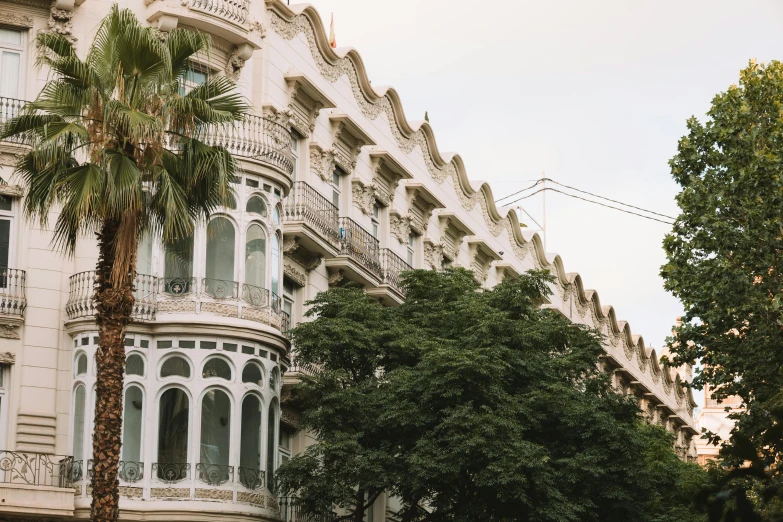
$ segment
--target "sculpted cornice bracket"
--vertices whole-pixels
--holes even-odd
[[[390,229],[393,236],[402,244],[407,244],[411,229],[411,220],[410,216],[405,216],[401,215],[396,211],[392,211],[390,214]]]
[[[284,275],[296,284],[301,287],[306,286],[307,280],[307,275],[301,272],[294,267],[290,264],[284,262]]]
[[[333,287],[338,286],[343,279],[343,273],[344,273],[342,269],[337,269],[327,268],[328,279],[328,286]]]
[[[335,103],[304,74],[296,72],[290,72],[283,76],[290,87],[289,102],[289,108],[292,114],[291,121],[291,126],[304,137],[309,137],[314,130],[316,121],[322,109],[335,107]]]
[[[444,248],[442,244],[434,243],[428,239],[424,241],[424,258],[426,263],[434,270],[441,270],[443,266],[444,256],[443,257]]]
[[[334,167],[334,163],[335,153],[334,149],[329,149],[325,150],[318,144],[314,142],[310,142],[310,168],[312,173],[328,183],[332,183],[332,171]]]
[[[385,206],[389,206],[393,202],[395,193],[402,179],[412,179],[413,176],[398,162],[389,154],[385,151],[370,151],[370,157],[372,164],[373,180],[372,184],[376,187],[376,196]]]
[[[235,83],[239,80],[243,68],[247,60],[251,59],[253,52],[253,47],[249,44],[243,43],[234,47],[229,56],[224,70],[226,77]]]
[[[372,215],[374,205],[376,198],[376,191],[374,185],[365,185],[360,179],[352,179],[352,198],[354,202],[365,215]]]
[[[351,173],[356,165],[358,157],[362,147],[375,144],[371,137],[351,118],[347,115],[343,114],[332,114],[329,118],[332,124],[333,136],[333,147],[335,151],[335,155],[334,159],[335,163],[347,173]]]
[[[322,259],[320,255],[310,252],[299,244],[299,239],[297,236],[284,238],[283,245],[283,252],[284,256],[299,264],[308,272],[318,267],[321,263]]]
[[[0,338],[9,339],[20,339],[19,329],[22,324],[22,319],[0,318]],[[14,355],[9,353],[0,353],[0,363],[5,362],[2,357],[7,356],[14,357]],[[10,363],[14,362],[12,359]]]
[[[57,7],[63,3],[56,1],[54,1],[50,9],[50,16],[48,22],[48,28],[46,31],[53,34],[58,34],[67,37],[71,42],[75,42],[78,40],[73,35],[73,26],[72,19],[73,17],[72,6],[70,10]]]

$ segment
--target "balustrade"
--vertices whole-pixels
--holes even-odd
[[[380,258],[383,274],[383,284],[387,284],[399,292],[403,292],[401,275],[403,271],[408,271],[413,269],[409,264],[391,250],[385,248],[381,250]]]
[[[290,135],[285,127],[274,121],[262,117],[252,116],[246,116],[243,121],[228,125],[219,125],[197,130],[195,134],[197,138],[212,146],[223,147],[235,156],[261,161],[279,169],[289,176],[293,173],[293,160]]]
[[[361,264],[366,269],[382,278],[382,272],[380,262],[380,249],[378,239],[350,218],[344,217],[339,217],[339,224],[340,254],[349,255]]]
[[[2,127],[5,123],[21,114],[27,102],[23,100],[5,97],[0,97],[0,127]],[[3,140],[16,143],[22,143],[23,139],[20,137],[14,137]]]
[[[192,0],[190,4],[191,8],[234,23],[243,24],[247,22],[249,9],[249,0]]]
[[[72,275],[69,279],[69,298],[66,304],[66,312],[69,319],[92,316],[96,313],[95,290],[97,275],[95,271],[86,271]],[[137,274],[134,281],[134,302],[132,317],[138,320],[154,320],[157,306],[158,281],[156,277],[143,274]]]
[[[291,191],[285,201],[284,212],[286,221],[302,221],[313,227],[329,242],[338,246],[340,229],[338,210],[331,202],[310,185],[301,181],[295,182]]]
[[[332,522],[337,519],[336,513],[332,512],[315,515],[305,514],[296,497],[290,496],[279,497],[280,517],[284,522]]]
[[[81,477],[81,462],[74,462],[73,457],[23,452],[17,452],[0,450],[0,484],[16,484],[34,486],[48,486],[70,488],[77,477]]]
[[[23,317],[26,305],[25,290],[25,283],[26,271],[0,267],[0,315],[7,315]]]

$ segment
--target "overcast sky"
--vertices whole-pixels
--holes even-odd
[[[524,187],[543,173],[557,181],[665,214],[678,215],[674,197],[678,191],[667,166],[690,115],[703,119],[713,96],[738,81],[738,72],[751,58],[766,61],[783,57],[783,1],[674,0],[604,0],[589,2],[582,0],[505,0],[490,2],[455,0],[313,0],[328,28],[330,13],[334,13],[337,45],[356,47],[363,58],[373,85],[393,85],[400,93],[408,120],[418,120],[428,111],[440,150],[460,152],[471,179],[489,181],[497,198]],[[654,347],[661,348],[681,307],[677,300],[663,290],[658,268],[666,261],[660,243],[670,227],[551,193],[547,197],[547,251],[561,254],[567,271],[580,272],[587,287],[598,290],[603,305],[614,304],[619,319],[625,320]],[[526,209],[538,219],[541,212],[540,196],[526,201]]]

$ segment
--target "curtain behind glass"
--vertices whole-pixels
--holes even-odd
[[[86,399],[86,391],[84,385],[79,385],[74,394],[74,413],[73,436],[73,455],[74,461],[82,461],[84,458],[84,431],[85,421]]]
[[[0,96],[4,97],[15,98],[19,98],[19,82],[21,62],[21,55],[15,52],[3,51],[0,57]]]
[[[279,295],[280,265],[280,254],[279,239],[276,234],[272,237],[271,262],[271,290],[274,294]]]
[[[143,404],[143,397],[141,389],[135,386],[131,386],[126,390],[124,402],[123,428],[122,449],[122,461],[141,462],[141,440],[142,426]]]
[[[245,283],[251,285],[261,288],[265,288],[266,244],[266,235],[262,227],[256,224],[251,224],[247,231],[246,245],[245,274]]]
[[[231,404],[227,394],[220,390],[209,390],[202,399],[200,460],[200,464],[227,466],[229,461]]]
[[[187,463],[188,430],[189,420],[189,400],[187,394],[182,389],[172,388],[163,393],[160,399],[158,433],[158,463],[166,464],[173,463]]]
[[[205,277],[209,279],[232,281],[234,280],[234,262],[235,240],[235,230],[233,225],[228,219],[219,217],[210,221],[207,231],[206,266],[205,273]]]

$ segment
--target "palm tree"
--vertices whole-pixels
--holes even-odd
[[[20,159],[15,171],[25,186],[24,214],[47,225],[49,211],[60,211],[54,227],[53,244],[72,255],[79,236],[96,234],[99,250],[94,298],[100,343],[97,355],[97,392],[93,441],[92,520],[115,521],[118,515],[118,464],[120,457],[124,365],[124,337],[134,304],[133,289],[138,243],[144,234],[153,233],[172,243],[191,236],[196,222],[233,199],[230,181],[237,169],[233,156],[221,147],[212,147],[197,138],[207,131],[242,120],[249,109],[228,78],[215,77],[185,93],[183,83],[192,56],[209,51],[210,36],[188,30],[174,30],[165,35],[142,25],[129,10],[120,10],[116,5],[102,22],[85,59],[78,58],[70,41],[58,34],[38,34],[38,65],[47,67],[53,74],[34,102],[0,130],[0,138],[15,137],[30,145],[30,150]]]

